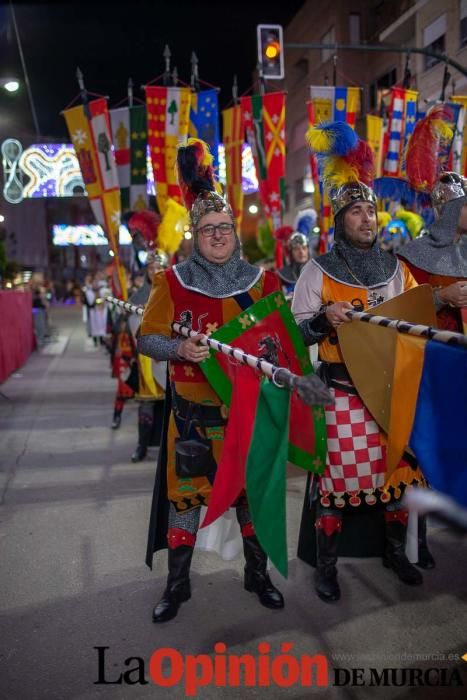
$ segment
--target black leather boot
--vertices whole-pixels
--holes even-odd
[[[131,462],[136,463],[141,461],[144,460],[147,454],[147,447],[143,445],[139,444],[138,444],[136,448],[131,457]]]
[[[267,572],[267,556],[255,535],[243,536],[243,547],[246,564],[245,567],[244,586],[246,590],[257,594],[260,602],[265,607],[273,609],[280,609],[284,607],[284,600],[282,595],[278,589],[273,585]]]
[[[181,604],[191,598],[191,591],[189,574],[193,550],[193,546],[185,545],[181,545],[173,549],[169,548],[168,553],[168,562],[169,572],[167,581],[167,585],[162,597],[153,610],[153,622],[158,623],[168,621],[175,617]]]
[[[111,426],[113,430],[117,430],[120,427],[121,423],[121,418],[122,412],[123,411],[115,409],[113,417],[112,426]]]
[[[435,568],[436,564],[427,544],[427,516],[418,516],[418,558],[417,565],[424,569],[431,569]]]
[[[317,567],[315,573],[315,589],[320,599],[326,602],[334,602],[339,600],[341,596],[341,592],[337,578],[337,548],[339,535],[342,529],[342,514],[338,512],[321,509],[317,513],[325,513],[320,515],[316,521],[317,541]]]
[[[152,431],[152,423],[148,420],[144,411],[146,407],[140,405],[138,412],[138,444],[134,452],[131,457],[131,461],[134,463],[144,460],[147,454],[147,450],[150,443]]]
[[[387,568],[393,569],[400,580],[409,585],[417,585],[423,583],[423,577],[416,567],[411,564],[408,559],[405,552],[408,517],[408,512],[404,510],[397,510],[393,511],[386,511],[385,516],[385,530],[386,538],[385,555],[383,558],[383,565]]]

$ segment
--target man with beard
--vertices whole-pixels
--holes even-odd
[[[422,583],[422,575],[408,560],[405,553],[408,513],[401,506],[400,499],[407,485],[425,482],[420,470],[403,460],[390,478],[386,479],[385,436],[375,422],[359,395],[348,372],[339,346],[336,330],[342,323],[350,322],[346,312],[354,309],[354,302],[366,309],[400,294],[417,285],[407,267],[391,254],[381,250],[377,242],[377,220],[376,197],[370,185],[372,172],[371,150],[346,124],[336,123],[311,129],[309,133],[310,144],[321,157],[320,165],[329,194],[334,218],[334,245],[330,252],[311,260],[303,270],[295,290],[292,308],[306,345],[319,344],[320,371],[335,399],[335,405],[325,407],[328,445],[328,456],[325,470],[321,476],[312,478],[305,501],[305,511],[311,506],[315,514],[316,542],[316,563],[315,586],[318,596],[327,603],[341,598],[336,569],[339,538],[343,525],[343,515],[358,509],[375,512],[380,504],[384,505],[385,535],[384,566],[393,569],[401,581],[408,584]],[[304,517],[300,535],[301,540],[310,524]],[[339,156],[333,149],[333,142],[339,143]],[[323,141],[330,143],[323,151]]]

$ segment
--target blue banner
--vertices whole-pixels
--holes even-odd
[[[219,130],[218,94],[216,89],[212,89],[192,94],[191,99],[190,119],[189,128],[189,136],[199,138],[207,143],[210,147],[214,159],[213,163],[217,174],[219,164],[218,153],[220,137]]]
[[[418,394],[416,412],[410,440],[410,445],[416,455],[422,471],[432,487],[450,496],[462,506],[467,508],[467,441],[466,437],[467,419],[467,352],[464,348],[451,346],[432,340],[426,344],[423,371]]]

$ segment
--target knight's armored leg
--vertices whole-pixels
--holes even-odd
[[[337,578],[337,551],[339,536],[342,529],[342,512],[336,509],[325,508],[318,504],[317,511],[317,519],[315,523],[316,530],[317,560],[317,567],[315,573],[315,589],[320,599],[326,602],[333,602],[339,600],[341,595],[339,584]]]
[[[236,512],[242,535],[245,560],[244,579],[244,586],[247,591],[254,592],[258,595],[260,603],[266,607],[274,609],[279,609],[284,607],[284,600],[282,595],[278,589],[273,585],[267,572],[267,556],[256,537],[246,501],[243,501],[236,506]]]
[[[153,426],[153,409],[152,402],[140,402],[138,409],[138,444],[131,458],[131,462],[138,462],[143,460],[146,456],[148,447],[151,441]]]
[[[418,560],[417,565],[424,569],[430,569],[434,568],[436,564],[427,544],[427,516],[418,516]]]
[[[191,590],[189,574],[193,551],[195,545],[197,532],[199,527],[200,511],[199,507],[184,514],[177,513],[173,505],[171,503],[169,514],[168,547],[168,573],[167,584],[162,597],[153,610],[153,621],[157,623],[167,621],[175,617],[181,604],[191,598]]]
[[[385,550],[385,554],[383,558],[383,565],[388,568],[392,568],[402,582],[411,585],[421,584],[423,580],[421,573],[409,561],[405,553],[408,518],[408,511],[397,507],[397,504],[390,504],[387,508],[385,514],[385,533],[386,539]]]

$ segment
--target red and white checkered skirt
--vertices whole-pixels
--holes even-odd
[[[334,505],[344,507],[346,500],[352,505],[359,505],[361,500],[358,494],[363,491],[367,503],[372,506],[377,500],[375,491],[384,487],[386,474],[386,449],[380,429],[358,395],[352,395],[331,387],[330,392],[335,396],[335,405],[325,407],[328,450],[326,467],[319,481],[319,488],[323,505],[328,505],[327,496],[332,494]]]

